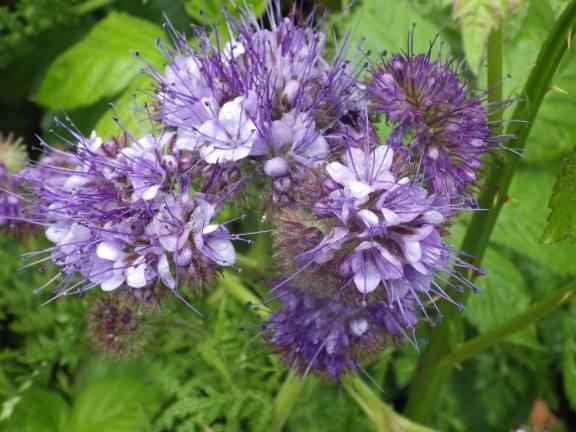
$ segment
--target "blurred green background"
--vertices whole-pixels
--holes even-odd
[[[51,268],[18,271],[20,253],[45,247],[41,231],[23,238],[0,230],[0,430],[21,432],[264,431],[404,431],[397,417],[378,423],[370,415],[379,405],[368,406],[342,385],[312,377],[297,382],[258,334],[262,317],[246,304],[263,297],[271,272],[269,235],[261,235],[254,246],[243,251],[239,271],[226,272],[203,296],[191,295],[190,300],[208,316],[202,321],[174,298],[155,310],[145,310],[136,330],[126,335],[126,345],[139,348],[118,358],[100,352],[92,322],[102,296],[90,292],[85,298],[67,298],[42,306],[49,293],[34,291],[50,278]],[[119,130],[112,117],[117,112],[123,124],[137,134],[149,128],[144,104],[154,90],[134,52],[159,69],[166,61],[156,46],[156,38],[169,43],[162,29],[165,14],[177,29],[188,32],[191,23],[224,29],[222,7],[232,3],[213,0],[17,0],[0,2],[0,131],[22,138],[32,158],[37,158],[36,134],[54,143],[56,138],[49,133],[56,116],[68,115],[81,131],[111,136]],[[576,246],[564,242],[549,244],[543,240],[555,178],[564,157],[575,149],[576,59],[573,46],[566,56],[534,127],[506,206],[496,227],[484,265],[488,274],[480,279],[481,293],[471,297],[465,312],[467,337],[477,336],[503,324],[532,304],[575,278]],[[351,32],[351,59],[360,56],[355,46],[361,43],[374,54],[404,49],[412,23],[416,23],[415,46],[423,50],[437,33],[445,43],[444,52],[465,60],[471,83],[480,91],[485,87],[484,49],[488,32],[502,22],[505,40],[505,95],[510,99],[519,94],[542,43],[566,0],[329,0],[282,2],[283,11],[327,13],[326,30],[338,38]],[[461,365],[438,395],[440,404],[433,422],[440,431],[510,431],[523,425],[539,432],[545,425],[556,430],[576,430],[576,307],[571,301],[548,316]],[[401,413],[419,353],[408,345],[388,350],[365,367],[371,377],[364,380],[383,401]],[[241,232],[268,227],[255,211],[242,221]],[[463,220],[453,228],[453,243],[458,246],[467,222]],[[257,14],[265,9],[265,0],[248,1]],[[421,345],[427,344],[427,328],[418,332]]]

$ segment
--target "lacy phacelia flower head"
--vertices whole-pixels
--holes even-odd
[[[354,371],[361,367],[360,362],[382,349],[384,345],[409,336],[417,322],[415,301],[407,297],[402,305],[403,310],[383,300],[375,301],[366,307],[336,296],[318,297],[301,289],[286,286],[277,293],[281,305],[278,311],[274,312],[264,326],[268,339],[274,348],[282,354],[286,363],[304,375],[311,371],[327,376],[338,379],[346,372]]]
[[[363,347],[362,339],[350,333],[350,323],[364,317],[367,323],[375,323],[374,313],[380,317],[382,324],[369,326],[376,340],[385,340],[388,336],[409,335],[420,315],[431,321],[429,306],[439,312],[435,302],[441,298],[454,303],[435,280],[440,274],[451,275],[450,264],[461,264],[441,237],[447,217],[452,211],[445,198],[428,192],[420,183],[405,176],[403,164],[398,162],[391,147],[373,142],[374,135],[368,133],[364,146],[348,148],[339,161],[333,161],[324,167],[325,174],[315,174],[316,189],[308,185],[310,191],[301,207],[282,211],[277,219],[276,242],[277,264],[288,276],[273,287],[282,305],[278,330],[296,357],[332,375],[338,375],[335,370],[352,368],[358,356],[345,345],[336,345],[338,349],[352,356],[344,360],[327,351],[325,342],[330,330],[329,321],[340,331],[337,340],[347,341],[356,340]],[[322,326],[323,338],[314,336],[314,332],[290,332],[298,325],[306,326],[306,319],[291,317],[295,324],[288,324],[287,313],[304,313],[304,304],[316,308],[319,303],[318,299],[329,299],[341,308],[336,312],[310,313],[310,317],[319,317],[312,326]],[[285,302],[283,288],[294,283],[306,300]],[[351,136],[349,142],[358,144]],[[333,361],[342,366],[330,365]]]
[[[410,52],[393,56],[386,62],[375,67],[367,86],[367,90],[375,109],[384,114],[393,128],[389,141],[391,145],[421,167],[433,192],[459,199],[469,186],[477,180],[482,155],[492,147],[487,112],[480,97],[471,95],[466,82],[461,80],[452,63],[444,63],[441,59],[434,60],[430,49],[426,54],[414,54]]]
[[[28,170],[25,176],[37,201],[34,213],[38,223],[46,226],[46,237],[56,245],[48,250],[50,259],[60,267],[59,279],[64,279],[58,290],[59,295],[74,293],[98,286],[106,292],[122,287],[137,290],[153,290],[158,284],[176,293],[178,282],[183,280],[196,284],[204,283],[217,267],[232,266],[235,261],[235,253],[231,241],[237,237],[228,233],[226,227],[212,221],[231,188],[220,189],[219,182],[207,181],[211,176],[201,177],[194,174],[201,172],[201,167],[190,166],[190,161],[173,150],[175,139],[174,133],[165,133],[158,137],[149,135],[132,142],[127,136],[105,142],[93,134],[89,139],[79,137],[77,153],[70,154],[55,150],[49,159]],[[81,278],[80,282],[73,282],[77,274]]]
[[[157,118],[165,126],[176,129],[178,137],[175,148],[199,153],[201,158],[210,164],[239,161],[248,157],[262,162],[262,171],[274,179],[274,201],[285,203],[288,186],[300,179],[302,168],[326,160],[331,147],[338,144],[336,130],[346,114],[356,109],[359,92],[352,72],[341,52],[331,64],[323,58],[325,35],[311,27],[309,22],[299,26],[293,18],[280,18],[271,6],[269,16],[271,21],[268,29],[263,28],[248,12],[239,20],[229,18],[230,42],[223,47],[199,31],[200,44],[198,49],[191,48],[183,35],[174,34],[177,51],[163,73],[151,72],[159,84],[157,92]]]

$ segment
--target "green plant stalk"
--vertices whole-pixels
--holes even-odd
[[[540,50],[537,61],[530,74],[520,100],[516,106],[512,118],[519,121],[510,123],[507,129],[507,134],[514,137],[508,147],[512,150],[499,155],[493,162],[479,200],[479,207],[486,210],[474,214],[463,241],[462,249],[466,257],[475,257],[470,262],[475,265],[480,265],[501,209],[508,199],[507,193],[518,164],[518,158],[512,154],[524,148],[533,123],[544,97],[549,90],[553,78],[566,49],[576,21],[576,0],[572,0],[565,9]],[[439,362],[453,350],[453,335],[460,326],[460,317],[456,308],[441,305],[444,316],[443,322],[432,330],[428,348],[423,355],[410,389],[406,412],[408,416],[416,421],[430,423],[432,411],[443,383],[448,377],[448,369],[438,367]],[[455,271],[460,275],[473,279],[476,275],[461,268]],[[500,56],[501,48],[493,46],[489,50],[489,65],[491,54]],[[465,303],[468,293],[454,295],[456,301]],[[494,80],[498,65],[493,63],[492,67]],[[491,42],[496,43],[495,38],[491,38]]]
[[[576,294],[576,283],[572,283],[562,288],[557,290],[539,302],[535,303],[524,312],[518,315],[507,322],[481,335],[466,342],[456,351],[442,359],[439,365],[440,368],[451,368],[456,366],[468,359],[494,345],[503,339],[523,329],[545,317],[572,299]]]
[[[380,399],[366,383],[357,376],[345,376],[342,381],[345,388],[350,395],[357,403],[374,424],[378,432],[434,432],[430,428],[416,424],[398,414],[391,408],[380,400]]]
[[[304,377],[300,377],[291,371],[282,385],[279,392],[276,397],[274,403],[272,432],[281,432],[283,429],[285,424],[288,419],[293,407],[307,382]]]
[[[343,379],[344,386],[351,396],[367,414],[371,418],[378,432],[433,432],[431,429],[418,425],[399,415],[381,400],[363,380],[356,376],[348,376]],[[310,381],[291,372],[284,382],[275,400],[272,428],[272,432],[280,432],[288,419],[294,405],[302,392],[305,385],[310,385]],[[234,297],[244,303],[260,304],[259,298],[245,287],[240,278],[230,272],[224,272],[221,281],[227,291]],[[269,316],[270,310],[265,307],[253,309],[260,318],[265,319]],[[244,264],[251,264],[247,260]]]

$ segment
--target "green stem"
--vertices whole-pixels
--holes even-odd
[[[365,413],[372,421],[378,432],[433,432],[433,430],[421,425],[416,424],[405,418],[399,415],[390,407],[381,400],[364,381],[357,376],[345,376],[342,381],[344,387],[349,394],[357,403]]]
[[[274,403],[272,432],[281,432],[292,411],[292,409],[296,401],[302,392],[305,384],[306,384],[305,378],[297,376],[294,372],[290,372],[288,376],[282,385],[279,392],[276,397]]]
[[[576,0],[573,0],[562,13],[541,49],[536,64],[531,72],[522,95],[522,99],[518,103],[512,117],[516,121],[509,124],[507,134],[514,137],[509,146],[513,151],[506,152],[494,160],[479,200],[479,207],[487,210],[474,213],[463,242],[462,249],[465,257],[472,256],[475,260],[468,260],[475,265],[480,265],[501,209],[508,199],[507,193],[518,164],[518,158],[512,154],[524,148],[532,126],[543,99],[549,88],[560,61],[566,50],[572,27],[576,24]],[[439,362],[452,351],[454,331],[460,328],[460,316],[455,308],[443,305],[444,321],[431,332],[429,347],[422,357],[416,374],[411,385],[406,412],[409,417],[421,422],[431,422],[432,412],[443,382],[448,378],[448,369],[438,367]],[[494,80],[500,67],[497,59],[501,57],[501,47],[497,47],[497,39],[494,35],[490,40],[489,55],[493,57],[491,68]],[[473,279],[476,275],[463,269],[458,269],[457,274]],[[465,304],[468,293],[454,295],[455,300]],[[496,91],[491,87],[492,97],[497,97]]]
[[[503,339],[523,329],[545,317],[552,312],[573,298],[576,293],[576,283],[572,283],[552,293],[545,299],[533,305],[524,312],[518,315],[506,323],[475,338],[470,340],[464,344],[456,351],[446,356],[440,363],[439,367],[444,368],[451,368],[457,365],[490,347],[494,345]]]

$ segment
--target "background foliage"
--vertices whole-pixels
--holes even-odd
[[[41,305],[46,293],[34,291],[49,277],[50,269],[18,272],[19,253],[42,247],[40,238],[22,241],[2,233],[0,239],[0,430],[40,432],[47,431],[257,431],[284,430],[297,431],[403,430],[403,419],[394,415],[378,423],[373,417],[384,409],[357,387],[325,382],[312,377],[296,381],[259,337],[260,316],[245,305],[263,295],[269,256],[269,237],[262,235],[255,246],[245,252],[239,271],[226,273],[206,297],[192,299],[209,317],[201,321],[176,300],[167,302],[143,324],[148,342],[139,355],[115,360],[97,353],[85,333],[93,295]],[[83,132],[110,136],[118,131],[114,116],[137,133],[149,129],[144,102],[153,90],[149,79],[141,72],[144,60],[159,68],[166,61],[156,46],[159,41],[167,43],[162,27],[164,13],[178,29],[186,30],[191,22],[223,28],[221,2],[214,0],[17,0],[0,9],[0,130],[23,136],[34,157],[34,134],[50,139],[55,116],[66,113]],[[575,278],[576,245],[569,243],[576,238],[576,128],[574,110],[576,99],[576,57],[572,46],[560,67],[536,121],[484,261],[487,274],[478,280],[482,292],[471,297],[466,309],[464,334],[470,338],[492,331]],[[539,322],[532,323],[470,360],[462,363],[440,395],[441,404],[432,423],[441,431],[507,431],[528,424],[538,431],[544,419],[559,430],[576,430],[576,306],[569,301]],[[425,49],[437,33],[444,42],[444,52],[465,59],[472,84],[479,90],[485,89],[485,37],[500,24],[504,28],[505,97],[517,98],[542,44],[567,0],[367,0],[297,2],[305,8],[331,9],[327,23],[337,36],[351,34],[352,46],[361,45],[376,58],[380,52],[402,50],[414,22],[415,47]],[[418,352],[409,345],[388,351],[367,366],[366,385],[400,413],[406,403],[407,389],[418,363]],[[257,215],[248,215],[242,232],[267,227]],[[462,220],[453,229],[454,244],[458,245],[468,221]],[[264,11],[265,0],[249,1],[256,12]],[[426,344],[428,328],[419,333],[421,346]],[[359,50],[351,49],[351,58],[362,58]],[[295,5],[283,1],[286,10]]]

